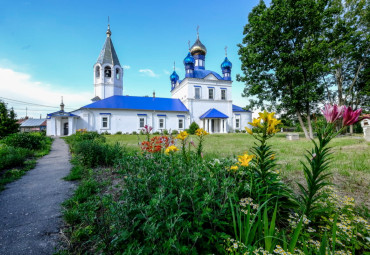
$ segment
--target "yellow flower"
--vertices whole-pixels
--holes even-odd
[[[236,171],[238,170],[238,166],[236,165],[234,165],[230,167],[229,172],[231,170],[235,172]]]
[[[165,154],[168,155],[170,153],[175,152],[179,150],[175,145],[170,145],[172,146],[167,147],[165,151]]]
[[[271,154],[273,155],[270,157],[271,160],[275,159],[275,154]]]
[[[245,129],[249,134],[253,135],[253,131],[247,127],[245,127]]]
[[[243,155],[238,156],[238,161],[239,161],[241,166],[248,166],[250,161],[253,159],[254,155],[249,155],[246,153]]]
[[[197,136],[204,136],[210,134],[208,132],[201,128],[200,128],[195,131],[197,132],[195,132]]]
[[[181,140],[185,140],[188,136],[188,135],[187,131],[183,131],[179,133],[176,138]]]
[[[261,122],[261,118],[255,119],[257,118],[253,118],[253,122],[249,122],[247,123],[254,127],[262,127],[261,123],[259,122]]]

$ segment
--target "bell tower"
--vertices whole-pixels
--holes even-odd
[[[95,96],[93,101],[104,99],[116,95],[122,95],[123,91],[123,69],[121,66],[112,42],[111,37],[112,33],[110,29],[110,25],[108,23],[108,28],[106,32],[107,37],[105,41],[104,45],[96,62],[94,66],[94,86]]]

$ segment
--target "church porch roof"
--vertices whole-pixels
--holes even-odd
[[[214,108],[212,108],[210,109],[202,115],[201,114],[200,119],[209,118],[218,118],[225,119],[229,117],[226,115]]]

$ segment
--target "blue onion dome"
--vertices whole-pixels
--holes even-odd
[[[170,80],[173,81],[178,81],[179,80],[179,76],[178,75],[174,70],[170,77]]]
[[[226,56],[225,59],[222,63],[221,66],[222,70],[223,69],[229,68],[230,70],[232,68],[232,64],[228,59]]]
[[[206,55],[207,51],[206,47],[202,44],[198,37],[196,41],[190,49],[191,56],[192,55]]]
[[[195,59],[194,58],[191,54],[190,51],[187,56],[185,58],[183,62],[184,62],[184,65],[190,64],[194,64],[195,63]]]

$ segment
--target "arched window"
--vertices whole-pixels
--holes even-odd
[[[116,68],[116,79],[119,80],[120,78],[120,72],[119,68]]]
[[[104,68],[104,77],[109,78],[111,77],[111,67],[107,66]]]
[[[100,76],[100,66],[97,66],[95,72],[96,78],[99,78]]]

